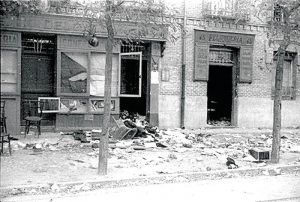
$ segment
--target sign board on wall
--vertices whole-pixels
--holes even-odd
[[[253,48],[251,47],[244,47],[242,46],[240,50],[240,82],[244,82],[248,83],[252,82],[252,76],[253,52]]]
[[[8,32],[2,31],[1,34],[1,46],[6,46],[17,47],[21,46],[21,37],[20,35],[22,34],[15,32]]]
[[[196,30],[195,33],[195,43],[217,44],[232,46],[232,45],[245,46],[253,46],[254,44],[254,35],[243,34],[233,33],[214,32],[202,31]]]
[[[63,34],[82,35],[88,22],[84,20],[86,19],[81,17],[58,15],[47,15],[21,15],[17,17],[16,16],[2,17],[1,22],[1,28],[7,30],[16,30],[24,32],[28,31],[31,32],[45,32],[50,33]],[[137,27],[135,23],[120,21],[116,21],[114,24],[115,30],[115,34],[116,38],[125,38],[129,35],[136,35],[144,28],[141,26]],[[165,40],[167,36],[167,31],[168,27],[164,25],[158,24],[148,25],[152,26],[154,31],[147,34],[148,35],[143,38],[148,39],[152,39]],[[107,31],[103,25],[97,23],[96,28],[96,35],[98,36],[107,37]]]
[[[203,81],[208,81],[209,57],[209,47],[212,45],[232,47],[239,48],[240,60],[240,82],[248,82],[248,83],[252,82],[252,77],[253,55],[254,35],[246,34],[232,33],[214,32],[195,30],[194,53],[194,80]]]
[[[194,52],[194,61],[195,65],[194,72],[194,80],[197,81],[206,81],[208,80],[209,62],[209,45],[207,44],[203,44],[195,43]]]

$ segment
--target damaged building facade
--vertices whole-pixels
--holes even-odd
[[[246,5],[239,5],[243,1],[231,0],[209,0],[207,1],[181,1],[181,8],[185,3],[185,9],[181,9],[185,25],[186,35],[181,37],[175,44],[167,43],[164,56],[161,60],[159,94],[159,125],[163,128],[172,128],[176,127],[195,128],[210,126],[227,126],[253,128],[262,127],[272,128],[273,123],[273,101],[275,81],[275,70],[276,60],[274,60],[279,44],[269,44],[267,24],[256,18],[253,13],[248,1],[244,1]],[[288,46],[284,63],[283,78],[282,127],[288,127],[300,126],[300,57],[299,36]]]
[[[105,28],[98,26],[96,35],[99,45],[94,47],[89,44],[89,37],[84,36],[84,31],[86,24],[79,15],[82,11],[82,6],[61,9],[59,14],[51,8],[51,0],[49,14],[10,16],[1,18],[1,100],[5,102],[5,111],[7,119],[7,131],[12,134],[18,134],[24,131],[27,102],[34,100],[43,102],[42,130],[53,130],[61,131],[68,130],[101,128],[104,110],[104,94],[106,47],[107,34]],[[158,81],[158,62],[161,55],[160,45],[164,39],[165,28],[158,29],[157,33],[146,35],[142,42],[120,42],[125,39],[128,32],[132,32],[132,23],[116,23],[115,44],[113,48],[111,97],[111,114],[116,117],[124,110],[137,113],[143,116],[147,116],[155,126],[158,122],[157,110],[158,102],[158,82],[150,82],[151,76]],[[57,1],[53,1],[55,7]]]
[[[195,128],[219,125],[241,127],[272,127],[274,80],[274,65],[273,56],[277,49],[278,45],[269,46],[267,39],[267,29],[265,24],[257,23],[250,12],[236,16],[235,1],[184,1],[180,2],[181,18],[187,33],[174,42],[169,42],[162,38],[148,35],[143,43],[119,44],[114,47],[112,83],[112,115],[117,116],[124,110],[137,113],[148,118],[149,122],[162,128],[173,128],[178,127]],[[99,46],[91,47],[82,33],[83,28],[78,17],[63,14],[59,15],[47,15],[10,17],[1,19],[1,99],[6,101],[6,111],[8,131],[18,134],[24,124],[23,103],[29,100],[40,100],[46,103],[42,125],[44,129],[65,130],[83,128],[101,128],[104,107],[105,31],[100,29],[97,33]],[[300,49],[299,44],[290,44],[286,57],[283,82],[284,92],[282,107],[283,127],[298,126],[300,118],[300,66],[299,55]],[[117,36],[118,40],[123,38],[131,25],[123,25]],[[224,13],[217,11],[226,9]]]

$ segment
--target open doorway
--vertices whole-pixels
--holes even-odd
[[[138,113],[139,115],[146,116],[146,112],[147,88],[147,61],[143,59],[142,63],[141,74],[141,91],[140,96],[134,97],[120,97],[120,110],[121,112],[125,110],[129,112],[134,114]],[[128,88],[134,93],[138,93],[138,79],[135,77],[138,77],[138,67],[137,69],[138,63],[134,62],[127,61],[127,63],[122,65],[127,65],[126,72],[122,72],[120,73],[124,75],[120,78],[123,80],[123,83],[133,84],[129,86],[126,88]]]
[[[208,102],[207,103],[207,123],[210,125],[215,125],[230,126],[232,122],[232,116],[231,118],[232,110],[232,66],[219,66],[209,65],[209,77],[207,91]]]
[[[150,107],[150,64],[149,60],[150,52],[150,43],[144,42],[122,42],[121,49],[119,65],[119,86],[120,108],[120,115],[128,113],[130,117],[134,117],[138,114],[140,119],[147,119],[148,114]]]

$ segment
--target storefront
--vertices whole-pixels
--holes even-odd
[[[252,83],[253,61],[253,50],[255,35],[246,34],[228,33],[217,32],[199,31],[195,30],[195,45],[194,54],[195,58],[194,63],[194,81],[207,81],[207,123],[212,125],[216,122],[222,121],[225,125],[237,126],[237,83]]]
[[[105,46],[106,42],[105,31],[99,29],[97,36],[100,45],[93,48],[83,36],[83,29],[80,18],[64,16],[46,15],[48,16],[23,16],[2,19],[1,44],[1,99],[6,100],[6,113],[8,125],[8,131],[13,134],[19,134],[24,121],[24,103],[29,100],[39,100],[44,102],[43,118],[42,125],[44,130],[49,129],[64,130],[101,128],[104,109],[105,60],[106,56]],[[161,42],[165,39],[157,37],[150,36],[141,42],[124,43],[117,43],[113,49],[112,79],[111,92],[112,99],[111,106],[112,115],[118,116],[121,111],[126,110],[146,117],[154,124],[158,123],[157,108],[153,107],[158,101],[158,67],[161,54]],[[116,37],[116,42],[121,42],[125,32],[131,26],[123,26],[119,31]]]

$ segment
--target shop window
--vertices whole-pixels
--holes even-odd
[[[105,75],[105,63],[106,57],[105,53],[92,53],[91,56],[91,61],[90,80],[90,94],[96,96],[104,96]]]
[[[88,67],[88,55],[83,53],[71,53],[63,52],[61,55],[61,93],[74,93],[85,94],[87,93]]]
[[[17,54],[17,50],[1,50],[1,92],[4,93],[16,93],[17,91],[17,60],[18,62]]]
[[[84,98],[61,98],[60,101],[60,109],[59,109],[61,113],[87,113],[88,111],[88,99]]]
[[[282,99],[288,100],[295,99],[295,81],[296,77],[295,64],[295,54],[287,52],[285,56],[283,67],[283,71],[282,90]],[[273,64],[272,73],[272,99],[274,98],[275,92],[275,80],[276,72],[277,60],[274,60]]]
[[[90,74],[90,95],[95,96],[104,96],[105,76],[105,72],[106,54],[104,53],[91,53]],[[111,88],[112,96],[117,96],[117,79],[118,59],[118,55],[114,53],[112,60],[112,84]]]

